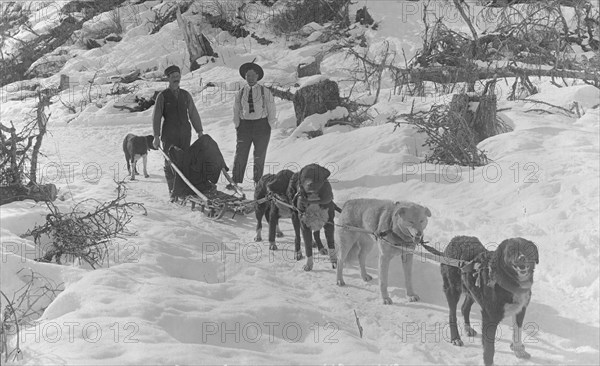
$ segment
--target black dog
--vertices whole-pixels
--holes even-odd
[[[492,365],[495,349],[495,338],[498,325],[503,318],[513,315],[513,341],[510,346],[517,358],[529,358],[521,339],[523,321],[530,298],[535,266],[539,261],[538,251],[535,244],[523,238],[515,238],[504,240],[495,251],[487,251],[478,239],[474,237],[459,236],[452,239],[444,252],[444,256],[471,262],[461,269],[444,264],[441,265],[444,292],[449,306],[449,320],[452,344],[459,346],[464,345],[459,335],[457,325],[456,308],[462,292],[467,294],[461,308],[464,319],[467,335],[473,336],[477,333],[470,325],[470,309],[475,300],[482,307],[482,340],[484,351],[484,365]]]
[[[302,255],[300,244],[300,232],[304,241],[307,261],[304,267],[305,272],[313,269],[313,245],[311,233],[324,228],[330,259],[334,267],[337,261],[337,256],[335,252],[334,235],[334,221],[335,211],[342,212],[333,201],[333,194],[331,185],[327,179],[330,175],[329,170],[317,164],[309,164],[293,175],[288,186],[288,197],[293,197],[292,204],[296,209],[292,213],[292,220],[296,234],[295,247],[295,260],[302,260]]]
[[[136,164],[140,157],[143,159],[143,169],[144,175],[147,179],[149,176],[147,172],[147,154],[149,149],[156,150],[153,145],[154,135],[141,136],[137,136],[133,134],[127,134],[123,141],[123,149],[127,163],[127,167],[128,171],[131,176],[131,180],[135,180],[135,174],[139,174],[137,170]]]
[[[286,218],[291,217],[291,213],[289,209],[283,206],[276,205],[271,199],[261,203],[255,203],[255,213],[257,222],[256,227],[256,234],[255,241],[259,242],[262,241],[262,218],[265,217],[269,225],[269,241],[271,250],[276,250],[275,237],[282,237],[283,235],[279,228],[278,223],[279,218]],[[276,174],[266,174],[261,177],[255,188],[254,199],[258,201],[272,194],[279,199],[286,202],[286,190],[293,172],[287,169],[281,171]]]
[[[283,233],[280,231],[278,223],[280,218],[292,218],[292,209],[273,200],[255,204],[255,212],[257,221],[255,242],[262,241],[262,219],[264,215],[269,224],[269,250],[278,250],[275,240],[276,237],[282,237]],[[262,177],[256,185],[254,198],[257,202],[271,194],[280,201],[291,206],[295,193],[295,189],[290,190],[293,194],[288,196],[288,189],[290,185],[290,181],[294,173],[290,170],[285,169],[275,174],[267,174]],[[317,247],[322,254],[327,254],[320,238],[320,231],[314,231],[313,236]],[[296,246],[300,247],[300,236],[297,231],[296,240]]]

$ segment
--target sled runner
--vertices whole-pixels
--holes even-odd
[[[189,201],[192,210],[198,210],[202,212],[208,217],[215,220],[222,218],[228,212],[232,213],[234,218],[237,214],[246,215],[254,211],[255,201],[247,200],[245,195],[233,181],[228,173],[228,169],[224,162],[223,158],[216,142],[209,135],[203,135],[186,151],[173,146],[166,153],[163,149],[159,149],[165,158],[169,162],[175,173],[172,191],[172,201],[181,200],[181,204],[186,206]],[[235,190],[235,194],[228,194],[217,190],[216,185],[222,173]]]

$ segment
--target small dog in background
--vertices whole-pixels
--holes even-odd
[[[156,150],[153,145],[154,135],[140,136],[132,134],[127,134],[123,141],[123,149],[127,163],[127,168],[132,180],[135,180],[135,175],[139,174],[136,166],[137,161],[141,158],[143,159],[143,169],[144,177],[148,179],[149,175],[147,172],[147,154],[149,149]]]

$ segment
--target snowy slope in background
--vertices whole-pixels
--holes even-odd
[[[283,220],[279,252],[269,252],[267,243],[254,243],[254,215],[214,222],[186,207],[168,203],[162,157],[154,150],[149,157],[150,178],[127,183],[129,201],[144,203],[149,215],[137,214],[130,225],[137,236],[113,243],[110,267],[92,271],[85,266],[60,266],[35,263],[32,242],[18,237],[35,224],[44,222],[45,205],[24,202],[2,206],[2,291],[11,292],[26,280],[14,272],[29,267],[65,287],[35,326],[27,329],[21,341],[24,357],[18,364],[321,364],[325,363],[482,364],[481,337],[465,338],[465,348],[452,347],[448,340],[447,311],[438,265],[415,261],[415,286],[422,302],[406,303],[400,259],[392,261],[389,290],[395,305],[381,305],[376,274],[376,250],[369,255],[368,270],[376,279],[364,284],[355,265],[345,269],[347,288],[335,286],[335,274],[325,257],[318,256],[314,271],[305,274],[301,262],[292,261],[293,231],[290,220]],[[414,201],[429,207],[433,214],[425,237],[440,249],[455,235],[474,235],[491,248],[505,238],[522,236],[537,243],[540,253],[532,299],[526,318],[526,344],[532,360],[517,360],[509,349],[511,331],[508,320],[501,325],[495,360],[497,364],[596,364],[600,361],[599,328],[599,134],[598,89],[586,85],[560,89],[538,80],[542,92],[531,98],[568,108],[576,101],[585,113],[580,119],[528,111],[540,105],[501,100],[502,117],[515,130],[483,141],[480,145],[495,162],[475,170],[419,163],[427,152],[422,146],[423,138],[412,128],[381,123],[386,113],[411,110],[412,100],[393,96],[385,88],[376,109],[381,113],[371,126],[348,132],[334,129],[315,139],[291,137],[295,123],[293,104],[277,99],[278,127],[273,131],[265,168],[271,172],[317,162],[329,168],[337,204],[361,196]],[[78,115],[69,114],[60,102],[54,103],[40,170],[45,183],[56,183],[65,201],[55,202],[65,212],[74,204],[90,197],[104,202],[115,197],[115,181],[127,177],[121,143],[126,133],[151,134],[151,109],[140,113],[124,113],[113,106],[133,101],[131,96],[105,96],[79,108],[86,96],[85,85],[97,70],[102,78],[141,67],[187,61],[182,34],[173,23],[151,37],[132,26],[120,43],[85,52],[64,67],[80,84],[61,98],[78,106]],[[182,87],[192,92],[207,132],[217,141],[227,162],[232,166],[235,143],[231,114],[234,93],[241,81],[237,66],[254,58],[265,68],[265,82],[287,85],[295,82],[294,73],[299,60],[308,60],[327,45],[317,43],[293,51],[282,42],[262,47],[249,37],[244,40],[230,40],[215,47],[221,58],[182,78]],[[398,25],[399,10],[414,6],[412,2],[368,1],[367,6],[382,28],[370,34],[372,41],[388,40],[408,51],[420,47],[419,18],[412,15]],[[15,101],[5,92],[0,111],[1,120],[19,122],[35,104],[35,100]],[[344,58],[335,54],[323,61],[322,72],[341,78]],[[149,96],[167,83],[139,81],[137,95]],[[446,96],[431,100],[416,99],[419,109],[450,98]],[[362,340],[357,333],[355,310],[365,331]],[[477,305],[471,313],[474,325],[481,321]],[[112,85],[108,84],[94,91],[105,95]],[[252,195],[250,178],[243,184]],[[218,86],[203,90],[208,81]],[[60,172],[55,167],[73,167]]]

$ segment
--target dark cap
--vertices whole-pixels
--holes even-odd
[[[180,73],[180,69],[179,67],[175,65],[170,65],[172,66],[167,67],[164,72],[167,77],[172,73],[176,72]]]
[[[264,75],[264,72],[262,68],[257,64],[253,62],[249,62],[240,66],[239,72],[241,76],[245,79],[246,73],[250,70],[254,70],[258,75],[258,80],[262,79]]]

